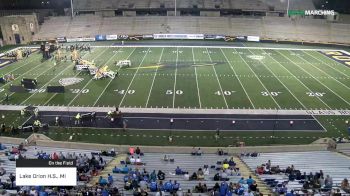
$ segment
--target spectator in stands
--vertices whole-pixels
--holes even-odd
[[[246,182],[248,185],[249,187],[252,183],[253,184],[254,181],[250,175],[249,177],[246,181]]]
[[[139,147],[137,147],[135,151],[135,152],[137,155],[141,155],[141,151]]]
[[[194,173],[190,176],[189,180],[197,180],[198,178],[197,173],[196,172],[192,172]]]
[[[255,180],[254,180],[252,184],[249,185],[249,189],[255,192],[257,191],[257,184]]]
[[[198,180],[204,180],[204,173],[202,169],[203,168],[199,168],[197,172],[197,176]]]
[[[195,147],[193,147],[191,153],[191,155],[196,155],[197,153],[197,149],[196,151]]]
[[[173,188],[174,192],[177,192],[180,188],[180,184],[175,180],[173,184]]]
[[[11,188],[14,188],[14,182],[16,179],[16,177],[12,174],[14,173],[10,173],[9,178],[11,182]]]
[[[165,195],[165,192],[160,189],[159,188],[156,194],[156,196],[161,196]]]
[[[262,175],[264,172],[264,170],[262,166],[257,166],[256,171],[257,174]]]
[[[341,186],[341,187],[346,193],[350,193],[350,186],[347,178],[346,178],[342,181]]]
[[[221,182],[221,183],[219,191],[220,189],[220,195],[226,195],[226,194],[228,190],[228,185],[226,181],[225,181]]]
[[[139,156],[138,156],[135,161],[135,164],[138,165],[142,165],[142,162]]]
[[[6,170],[2,167],[0,167],[0,176],[4,176],[2,175],[6,174]],[[1,182],[1,181],[0,180],[0,182]]]
[[[112,185],[114,180],[113,179],[113,175],[112,177],[109,173],[108,176],[108,184],[111,185]]]
[[[208,165],[204,165],[204,170],[203,168],[204,175],[208,175],[207,176],[210,174],[209,167]]]
[[[341,191],[340,193],[340,189],[336,189],[336,191],[331,195],[336,196],[342,196]]]
[[[5,150],[6,149],[6,145],[5,147],[1,142],[0,145],[0,150]]]
[[[220,180],[225,181],[229,180],[227,173],[223,170],[219,171],[221,172],[220,175]]]
[[[151,193],[152,192],[154,192],[158,190],[158,187],[156,182],[155,181],[151,181],[150,185],[149,185]]]
[[[325,188],[331,189],[333,185],[333,181],[331,177],[328,175],[327,176],[325,180]]]
[[[128,155],[125,160],[126,165],[127,164],[131,164],[130,157]]]
[[[222,149],[218,149],[217,152],[218,155],[221,156],[224,154],[223,150]]]
[[[204,189],[203,185],[199,182],[197,186],[196,184],[194,191],[197,193],[204,193]]]
[[[220,175],[221,174],[217,173],[215,174],[213,179],[215,180],[213,181],[219,181],[220,179]]]
[[[222,168],[225,170],[229,168],[229,165],[227,161],[223,164]]]
[[[234,167],[232,166],[236,166],[236,164],[233,159],[233,158],[232,156],[228,162],[229,166]]]
[[[184,196],[192,196],[191,190],[189,188],[186,193],[185,192]]]
[[[142,179],[139,183],[139,185],[142,190],[146,190],[148,188],[147,181],[144,179]]]
[[[175,174],[178,175],[183,175],[183,173],[179,166],[177,166],[177,168],[175,170]]]
[[[201,156],[202,155],[202,151],[201,148],[198,148],[197,153],[196,151],[196,155]]]
[[[160,170],[159,170],[157,174],[158,180],[164,180],[165,178],[165,173]]]
[[[241,185],[246,183],[246,180],[245,182],[244,177],[240,177],[242,178],[238,181],[239,185],[240,183]]]
[[[170,180],[166,182],[165,181],[164,187],[164,191],[172,193],[173,191],[173,185],[171,180]]]
[[[291,190],[290,192],[285,195],[286,196],[295,196],[294,191],[295,190]]]
[[[135,150],[133,147],[130,147],[129,150],[129,154],[132,155],[134,154]]]
[[[136,160],[134,157],[135,156],[131,156],[130,160],[130,164],[133,164],[131,165],[135,164]]]
[[[166,155],[164,155],[163,161],[167,161],[165,162],[169,161],[169,157]]]
[[[152,181],[156,181],[157,180],[157,176],[155,170],[153,170],[153,171],[150,175],[150,180]]]
[[[125,173],[123,174],[128,173],[129,173],[130,170],[127,165],[126,165],[122,168],[121,173]]]

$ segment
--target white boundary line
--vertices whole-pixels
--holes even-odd
[[[271,94],[270,92],[262,82],[260,79],[250,66],[243,57],[239,54],[237,50],[235,48],[235,50],[240,57],[251,71],[255,76],[255,79],[256,77],[264,89],[268,92],[270,96],[268,97],[272,98],[272,99],[278,107],[280,110],[281,108],[280,106],[275,99]]]
[[[240,79],[239,80],[239,76],[238,78],[236,72],[233,67],[233,66],[222,49],[220,48],[221,53],[222,53],[225,58],[227,62],[230,66],[230,67],[233,72],[235,76],[239,82],[242,88],[251,104],[253,108],[254,110],[255,108],[255,107],[251,99],[246,91],[246,90],[243,85]]]
[[[197,109],[175,108],[128,108],[120,108],[121,111],[128,113],[149,113],[180,114],[229,114],[252,115],[316,115],[314,116],[323,115],[327,115],[332,116],[336,115],[343,116],[350,116],[350,110],[289,110],[281,109],[283,110],[269,109]],[[75,112],[89,112],[93,111],[98,112],[107,112],[111,110],[115,110],[115,107],[79,107],[57,106],[43,106],[33,105],[38,107],[39,111],[44,111]],[[2,110],[8,111],[11,110],[16,110],[18,111],[28,106],[26,105],[0,105]]]
[[[148,47],[146,54],[145,54],[140,63],[138,67],[137,68],[136,72],[134,74],[132,79],[125,92],[123,96],[121,101],[120,102],[118,106],[119,107],[122,105],[123,101],[128,93],[127,93],[129,90],[131,86],[133,81],[136,76],[139,69],[147,55],[148,55],[150,48]]]
[[[308,72],[303,68],[297,64],[293,62],[290,58],[281,53],[282,52],[276,51],[280,54],[286,58],[291,62],[302,70],[309,75],[314,79],[317,81],[318,81],[318,83],[325,87],[335,95],[341,99],[342,100],[349,105],[350,105],[350,103],[347,101],[342,97],[332,90],[326,85],[324,84],[316,78],[311,74]]]
[[[211,66],[213,69],[218,83],[220,88],[221,94],[223,98],[227,109],[229,108],[227,103],[226,98],[224,93],[219,79],[216,71],[215,66]],[[211,56],[210,56],[208,48],[206,48],[206,51],[209,58],[211,62],[213,62]]]
[[[99,100],[105,92],[106,90],[114,79],[109,78],[111,79],[110,80],[106,86],[105,87],[103,91],[102,92],[95,101],[93,105],[94,108],[95,106]],[[130,57],[136,49],[135,47],[129,55],[128,55],[127,59],[131,58]],[[119,70],[123,67],[120,66],[117,71],[118,74]],[[118,54],[117,52],[116,54]]]
[[[197,92],[199,104],[199,107],[202,108],[201,100],[200,95],[198,80],[198,78],[196,66],[194,68],[195,72],[196,82]],[[192,51],[193,63],[196,64],[196,62],[194,54],[193,48],[192,46],[191,51]]]
[[[157,75],[157,70],[158,72],[159,67],[157,67],[152,81],[151,87],[149,91],[149,92],[145,106],[147,109],[148,105],[148,104],[151,94],[154,84],[155,79]],[[163,47],[158,61],[158,64],[160,64],[163,54],[164,50],[164,49]]]
[[[291,75],[294,76],[295,79],[306,88],[309,92],[313,92],[310,88],[303,83],[300,79],[291,72],[283,65],[281,63],[271,56],[269,57],[274,60],[276,62]],[[319,97],[317,95],[317,97],[324,105],[330,109],[332,108],[327,104]],[[266,52],[263,48],[262,50]]]
[[[97,47],[95,48],[102,47],[144,47],[148,47],[152,48],[157,47],[171,48],[172,47],[191,48],[191,47],[196,48],[225,48],[244,49],[264,49],[283,50],[291,50],[310,51],[340,51],[346,53],[350,55],[350,53],[347,52],[343,50],[335,49],[314,48],[286,48],[266,47],[251,47],[233,46],[219,45],[215,46],[203,45],[195,45],[191,46],[185,45],[176,45],[178,46],[170,45],[157,45],[149,44],[151,45],[144,44],[146,45],[126,45],[118,46],[120,45],[110,46],[90,46],[93,47]]]

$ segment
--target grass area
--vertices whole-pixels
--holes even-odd
[[[26,59],[0,69],[0,75],[13,73],[17,79],[9,83],[0,85],[0,98],[7,92],[10,96],[9,101],[2,104],[19,105],[92,106],[96,107],[113,106],[140,108],[173,108],[210,109],[214,108],[225,109],[264,109],[333,110],[350,108],[350,68],[327,57],[318,50],[292,50],[296,48],[317,48],[309,46],[274,45],[278,47],[294,47],[289,50],[261,48],[257,49],[246,48],[194,47],[124,47],[110,48],[106,47],[94,48],[91,53],[82,52],[83,59],[94,61],[98,67],[106,65],[112,70],[120,74],[114,79],[107,78],[100,80],[93,80],[91,75],[86,72],[73,70],[74,62],[60,62],[56,66],[52,60],[41,62],[41,54],[35,53]],[[248,145],[302,144],[309,143],[321,137],[332,137],[347,136],[345,121],[348,116],[319,116],[318,119],[328,131],[324,133],[308,132],[278,131],[256,132],[252,131],[238,132],[223,132],[220,141],[215,141],[213,132],[173,131],[151,131],[129,130],[125,132],[120,130],[68,129],[61,129],[50,131],[47,135],[53,139],[66,141],[70,135],[75,134],[74,141],[120,144],[165,145],[177,145],[224,146],[233,145],[238,141],[244,141]],[[19,85],[22,78],[35,78],[39,81],[38,88],[26,93],[9,93],[9,84]],[[81,78],[82,82],[66,87],[66,94],[53,94],[45,92],[48,85],[58,85],[61,78]],[[129,68],[120,68],[114,65],[115,61],[130,59],[133,65]],[[169,134],[173,135],[174,141],[169,144],[168,139]],[[261,44],[258,46],[271,47],[271,44]],[[257,46],[248,42],[247,46]]]

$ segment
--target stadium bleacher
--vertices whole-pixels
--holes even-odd
[[[300,170],[303,175],[304,171],[308,175],[311,171],[314,175],[322,169],[325,179],[328,174],[333,180],[333,187],[338,189],[344,178],[348,178],[350,176],[350,172],[348,164],[350,158],[335,152],[323,151],[310,152],[300,152],[278,153],[262,153],[257,157],[242,156],[242,159],[253,172],[259,166],[266,163],[270,160],[272,166],[279,166],[279,168],[284,169],[293,165],[295,169]],[[282,174],[264,174],[259,176],[262,180],[273,179],[280,184],[287,182],[286,186],[289,190],[299,190],[303,189],[303,184],[297,180],[289,181],[288,175]]]
[[[288,18],[276,17],[252,18],[237,17],[232,18],[222,17],[166,17],[162,16],[136,17],[103,17],[91,15],[83,15],[75,17],[72,21],[69,17],[52,17],[43,24],[39,32],[35,37],[36,40],[52,39],[63,36],[70,37],[93,37],[99,34],[139,34],[141,31],[143,34],[164,33],[193,33],[216,34],[220,32],[221,34],[237,36],[248,35],[255,35],[270,39],[304,41],[330,43],[337,42],[350,43],[350,24],[330,23],[324,20],[318,19],[304,19],[292,20]]]

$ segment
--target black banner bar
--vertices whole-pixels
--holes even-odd
[[[64,159],[60,160],[42,159],[17,159],[16,162],[16,167],[76,167],[76,160],[74,159]]]

